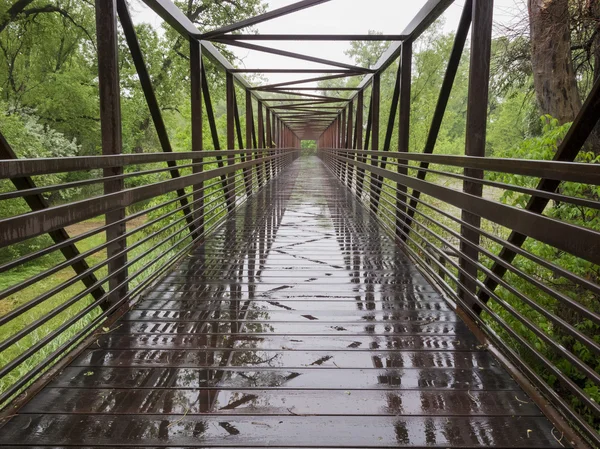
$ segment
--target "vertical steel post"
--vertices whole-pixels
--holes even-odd
[[[226,109],[227,141],[226,148],[229,152],[235,150],[235,116],[234,81],[232,72],[226,71]],[[235,180],[236,172],[232,172],[227,174],[227,189],[233,204],[235,204],[236,198],[235,186],[236,186]],[[235,164],[235,157],[233,153],[227,157],[228,166],[231,166]]]
[[[363,149],[363,132],[364,110],[364,90],[360,90],[357,95],[356,128],[356,143],[355,147],[358,151]],[[360,168],[355,170],[356,184],[356,189],[359,199],[362,194],[362,184],[364,177],[364,169]],[[355,159],[360,162],[364,162],[365,157],[356,154]]]
[[[200,42],[195,39],[190,39],[190,69],[191,91],[191,140],[192,152],[196,152],[201,156],[194,159],[193,173],[200,173],[203,171],[202,160],[203,143],[202,96],[202,50]],[[199,235],[204,235],[204,199],[203,182],[193,185],[194,213],[194,217],[197,231]]]
[[[253,139],[252,141],[253,122],[252,95],[250,90],[246,88],[245,92],[246,96],[245,103],[245,117],[246,121],[245,144],[245,148],[249,150],[246,154],[246,160],[249,161],[252,159]],[[250,188],[252,192],[253,180],[252,169],[250,169],[248,182],[250,183]]]
[[[402,43],[400,62],[400,83],[399,106],[399,117],[398,152],[409,152],[410,124],[411,94],[412,49],[412,41],[406,41]],[[402,233],[405,221],[402,212],[406,212],[407,190],[406,186],[397,182],[396,203],[396,235],[398,239],[404,240]],[[408,175],[408,160],[398,160],[398,164],[404,164],[404,167],[398,165],[398,173]]]
[[[469,156],[484,157],[485,153],[490,67],[493,13],[493,0],[474,0],[472,14],[471,53],[469,75],[465,155]],[[460,272],[459,279],[465,288],[458,287],[459,296],[471,307],[475,309],[475,302],[470,298],[470,294],[476,294],[476,283]],[[463,192],[477,196],[482,196],[483,187],[481,183],[470,181],[463,181]],[[461,225],[461,235],[477,246],[481,242],[479,233]],[[480,227],[481,219],[478,215],[462,210],[462,220],[476,228]],[[462,242],[460,246],[461,254],[477,261],[479,257],[479,251]],[[461,256],[459,265],[472,277],[477,278],[478,268]],[[479,179],[483,178],[483,170],[464,168],[465,176]]]
[[[122,154],[122,138],[118,51],[117,7],[116,0],[96,0],[96,25],[98,58],[99,91],[102,155],[115,155]],[[107,259],[122,253],[108,263],[109,285],[110,295],[108,301],[110,305],[117,303],[127,292],[127,256],[125,252],[127,247],[126,238],[122,238],[118,241],[114,241],[107,246]],[[107,228],[106,233],[106,241],[110,242],[123,236],[126,231],[126,224],[123,220],[127,214],[125,208],[120,208],[105,214],[106,225],[122,221]],[[104,181],[104,195],[124,190],[124,179]],[[103,177],[123,175],[123,167],[111,167],[103,169]]]
[[[263,105],[261,101],[258,101],[257,114],[258,112],[258,148],[261,150],[256,152],[256,157],[260,159],[264,158],[265,138],[265,129],[264,122]],[[262,186],[265,179],[265,172],[264,163],[262,162],[257,165],[257,172],[258,182],[259,186]]]
[[[371,98],[371,143],[372,151],[379,151],[380,98],[380,72],[373,75]],[[371,211],[375,214],[377,214],[378,204],[378,199],[375,194],[377,181],[375,176],[371,172],[370,193],[370,205]],[[377,166],[378,156],[371,156],[371,163],[373,166]]]
[[[270,149],[273,147],[272,143],[273,135],[272,137],[271,118],[271,112],[267,107],[266,112],[266,137],[267,143],[266,148]],[[269,162],[265,162],[265,167],[266,181],[269,181],[271,179],[270,166]],[[268,150],[267,155],[269,155],[272,153]]]
[[[347,128],[347,134],[346,149],[351,149],[353,146],[353,119],[354,121],[353,110],[354,104],[351,100],[348,107]],[[354,166],[352,164],[346,163],[346,184],[350,189],[352,185],[352,174],[354,170]],[[351,153],[347,152],[345,157],[350,158],[351,157]]]
[[[346,108],[343,108],[342,111],[340,127],[340,148],[342,149],[346,148]],[[346,172],[346,164],[342,162],[340,169],[340,180],[344,183]],[[338,153],[343,157],[345,156],[345,152]]]

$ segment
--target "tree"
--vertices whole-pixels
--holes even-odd
[[[571,41],[569,0],[529,0],[529,11],[531,35],[533,76],[537,100],[542,114],[548,114],[558,119],[561,124],[573,121],[582,104],[576,81],[571,52]]]
[[[374,67],[376,63],[384,52],[388,47],[390,43],[387,41],[352,41],[350,44],[350,48],[344,52],[345,55],[351,57],[357,65],[366,68],[370,68]],[[368,35],[382,35],[383,33],[372,30],[368,30]]]

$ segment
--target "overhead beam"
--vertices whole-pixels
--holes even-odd
[[[304,0],[267,12],[263,14],[240,21],[203,34],[199,34],[195,36],[201,39],[209,39],[258,24],[270,20],[280,17],[317,5],[330,1],[331,0]]]
[[[279,74],[292,73],[302,73],[309,74],[324,73],[322,74],[331,73],[337,73],[351,75],[359,74],[359,72],[349,70],[337,69],[278,69],[256,68],[240,68],[236,69],[231,69],[230,72],[235,73],[275,73]]]
[[[350,76],[357,76],[362,74],[354,73],[350,75],[346,74],[339,74],[327,76],[323,76],[310,78],[306,79],[289,81],[273,84],[255,87],[254,90],[261,90],[266,89],[277,88],[287,86],[292,86],[296,84],[304,84],[312,82],[324,81],[334,79],[344,78]]]
[[[218,39],[227,40],[260,41],[401,41],[406,39],[408,35],[396,35],[388,34],[384,35],[374,34],[237,34],[233,35],[221,35]]]
[[[357,91],[362,89],[355,87],[300,87],[288,86],[287,89],[295,90],[300,91]],[[279,92],[280,88],[258,88],[255,90],[261,90],[267,92]]]
[[[371,73],[372,70],[352,65],[315,57],[293,52],[247,43],[234,40],[214,39],[215,42],[261,52],[286,57],[337,67],[357,72],[365,73]]]
[[[350,100],[344,98],[338,97],[333,97],[311,94],[306,94],[304,93],[280,90],[270,90],[267,92],[288,95],[293,95],[305,97],[309,98],[313,98],[327,100],[332,100],[338,102],[346,102]],[[284,101],[290,101],[290,99],[281,99]]]

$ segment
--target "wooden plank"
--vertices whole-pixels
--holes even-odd
[[[137,415],[50,415],[29,414],[16,417],[3,427],[3,441],[17,441],[22,445],[81,445],[92,446],[139,445],[142,434],[145,446],[160,447],[170,446],[213,447],[264,447],[266,441],[270,446],[288,446],[292,441],[296,447],[376,447],[453,447],[470,448],[478,447],[519,448],[561,447],[552,435],[552,425],[544,418],[532,417],[525,419],[519,416],[509,417],[475,417],[467,420],[463,417],[433,417],[425,420],[421,417],[330,417],[296,416],[263,417],[259,420],[253,417],[220,417],[168,415],[157,416]]]
[[[221,416],[242,415],[258,416],[281,415],[315,415],[314,404],[319,404],[318,415],[335,416],[487,416],[541,416],[540,410],[531,402],[519,402],[519,393],[503,391],[472,391],[471,397],[455,391],[415,391],[399,390],[393,387],[374,391],[356,390],[261,390],[257,389],[233,390],[210,389],[199,392],[187,390],[165,389],[149,392],[143,389],[95,389],[49,388],[26,405],[22,413],[77,414],[127,414],[153,414],[188,415],[209,414]],[[216,398],[219,404],[211,407]]]

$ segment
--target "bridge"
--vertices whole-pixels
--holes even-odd
[[[428,0],[410,24],[397,35],[272,35],[240,34],[245,28],[321,4],[325,0],[303,0],[203,35],[170,0],[143,1],[189,43],[191,151],[173,150],[126,1],[96,1],[102,156],[19,160],[7,139],[0,134],[0,177],[11,182],[15,189],[0,193],[0,202],[22,197],[31,210],[0,220],[0,247],[9,249],[44,235],[47,243],[1,263],[0,272],[8,274],[42,258],[51,262],[0,292],[0,301],[16,306],[3,308],[1,353],[10,354],[2,367],[0,447],[445,447],[544,448],[600,446],[600,407],[585,389],[599,385],[600,285],[555,260],[560,253],[581,264],[600,265],[600,232],[545,213],[549,202],[574,204],[585,210],[598,210],[600,203],[559,188],[569,182],[596,189],[600,181],[598,165],[574,162],[600,117],[600,82],[596,83],[552,160],[486,158],[485,151],[493,10],[492,0],[466,0],[423,152],[410,151],[412,48],[420,36],[454,1]],[[163,152],[122,154],[118,23],[134,64]],[[434,154],[439,131],[469,34],[469,83],[465,155]],[[336,40],[384,40],[392,43],[374,67],[365,68],[279,49],[288,41],[332,41]],[[323,69],[239,69],[230,64],[214,44],[218,43],[324,65]],[[226,89],[226,143],[220,143],[206,64],[218,67]],[[398,63],[389,117],[381,117],[381,74]],[[244,73],[318,74],[319,76],[256,86],[244,79]],[[44,194],[93,185],[89,197],[50,205]],[[360,76],[357,87],[305,87],[306,83]],[[506,204],[488,191],[523,193],[528,199],[520,208]],[[99,175],[63,183],[40,182],[56,173],[91,173]],[[530,180],[530,187],[502,181],[491,174],[510,174]],[[316,152],[300,148],[304,140],[316,140]],[[33,285],[48,286],[34,296],[24,294]],[[546,246],[544,255],[536,254],[528,242]],[[104,220],[100,227],[85,226],[97,216]],[[563,343],[566,339],[586,350],[577,352]],[[540,273],[552,273],[556,283],[547,283]],[[277,49],[253,42],[278,41]],[[83,241],[97,242],[89,249],[80,250]],[[398,135],[398,148],[391,148],[392,134]]]

